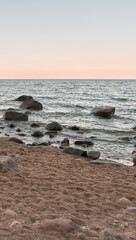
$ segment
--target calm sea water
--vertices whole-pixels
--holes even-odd
[[[114,159],[125,164],[130,165],[132,164],[132,152],[136,143],[136,131],[132,130],[132,127],[136,125],[136,80],[0,80],[0,126],[1,136],[3,136],[7,133],[11,136],[17,136],[25,142],[27,143],[48,141],[50,139],[46,133],[43,138],[37,139],[31,136],[32,132],[36,130],[42,131],[44,133],[46,132],[45,125],[52,121],[57,121],[64,126],[63,131],[56,136],[53,140],[55,145],[58,146],[60,141],[67,136],[70,140],[71,146],[74,146],[74,141],[77,140],[87,139],[93,140],[94,144],[90,149],[101,151],[101,158]],[[19,109],[20,102],[11,101],[19,96],[24,95],[31,95],[43,104],[43,110],[37,112],[35,111],[30,114],[28,123],[15,123],[16,127],[13,129],[9,128],[9,122],[3,120],[2,117],[4,112],[9,108]],[[114,106],[116,109],[114,118],[109,119],[104,119],[91,115],[92,108],[99,106]],[[29,126],[33,122],[41,123],[39,129],[34,129]],[[82,131],[73,131],[69,129],[69,127],[75,125],[80,127]],[[18,136],[19,133],[15,132],[19,127],[26,136]]]

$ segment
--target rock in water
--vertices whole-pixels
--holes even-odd
[[[63,129],[62,125],[56,122],[51,122],[53,123],[50,123],[46,125],[46,129],[51,130],[57,131],[61,131]]]
[[[31,99],[24,101],[20,106],[20,108],[28,109],[33,110],[42,110],[43,108],[42,104],[39,102],[32,99]]]
[[[18,112],[12,111],[8,111],[4,113],[3,118],[3,119],[13,121],[28,121],[28,116],[26,114]]]
[[[70,154],[81,156],[86,157],[87,156],[87,152],[83,150],[70,147],[68,147],[64,149],[64,152]]]
[[[33,97],[31,96],[24,95],[20,96],[13,101],[19,101],[23,102],[27,100],[33,99]]]
[[[35,127],[39,127],[41,126],[37,123],[33,123],[29,126],[35,128],[33,127],[37,128]]]
[[[85,144],[89,146],[93,145],[94,143],[92,141],[86,140],[77,140],[77,142],[76,140],[74,144],[78,145],[82,145]]]
[[[100,152],[98,151],[87,151],[87,157],[93,160],[99,159],[100,155]]]
[[[6,156],[2,157],[0,157],[0,172],[7,172],[12,168],[16,168],[17,166],[17,164],[15,160],[10,157]]]
[[[43,133],[39,131],[36,131],[31,135],[35,137],[41,137],[45,135]]]
[[[114,115],[115,111],[115,107],[101,107],[93,109],[92,114],[98,116],[106,118],[110,118]]]

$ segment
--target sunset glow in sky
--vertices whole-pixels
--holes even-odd
[[[87,78],[91,79],[98,78],[117,78],[136,79],[136,0],[0,0],[0,79],[11,78],[41,78],[45,79],[60,78]]]

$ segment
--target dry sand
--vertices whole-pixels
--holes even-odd
[[[89,239],[93,240],[102,239],[114,239],[101,237],[99,233],[102,229],[111,228],[115,231],[119,231],[122,235],[128,232],[133,232],[136,228],[136,213],[128,211],[128,206],[136,207],[136,167],[101,165],[94,165],[90,164],[87,158],[65,154],[62,150],[51,147],[41,146],[28,146],[8,141],[8,138],[0,138],[0,150],[5,150],[12,158],[16,160],[19,168],[13,169],[6,173],[0,172],[0,240],[55,240],[59,239],[62,240],[67,239],[71,240],[78,239]],[[72,220],[79,228],[66,233],[60,230],[44,231],[38,227],[44,219],[55,219],[61,217]],[[128,198],[128,203],[116,203],[121,198]]]

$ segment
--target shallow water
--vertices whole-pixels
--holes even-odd
[[[132,130],[132,127],[136,125],[136,97],[135,93],[136,85],[136,80],[0,80],[0,118],[1,136],[5,136],[5,132],[11,136],[17,136],[25,142],[27,143],[48,141],[50,139],[46,133],[43,138],[37,139],[31,136],[32,132],[39,130],[44,133],[46,132],[45,125],[52,121],[58,121],[64,126],[63,131],[56,136],[53,140],[55,142],[54,145],[58,145],[57,141],[61,141],[65,137],[69,137],[71,145],[73,145],[75,140],[80,139],[92,139],[95,145],[89,149],[101,150],[101,158],[115,159],[120,162],[131,165],[132,163],[132,156],[131,154],[134,149],[134,144],[136,144],[136,131]],[[11,101],[19,96],[24,95],[31,95],[43,104],[43,110],[38,112],[34,111],[29,115],[29,123],[15,123],[16,127],[13,129],[9,128],[9,122],[3,120],[2,117],[4,112],[9,108],[19,109],[20,102]],[[109,119],[104,119],[91,115],[92,108],[99,106],[114,106],[116,109],[114,118]],[[31,122],[40,122],[40,129],[35,129],[30,127]],[[70,131],[69,126],[78,125],[82,131]],[[19,127],[26,136],[18,136],[19,133],[15,131]],[[129,139],[124,139],[126,137]]]

